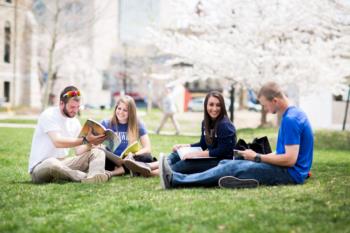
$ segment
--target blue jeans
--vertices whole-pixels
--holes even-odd
[[[187,175],[176,172],[173,172],[172,181],[172,187],[181,186],[217,186],[220,178],[224,176],[234,176],[241,179],[253,179],[258,180],[259,184],[266,185],[293,184],[295,183],[289,174],[286,167],[282,167],[276,166],[264,163],[257,163],[252,161],[242,160],[221,160],[217,166],[206,171],[199,173]]]
[[[199,173],[207,170],[217,166],[220,161],[219,159],[207,160],[181,160],[177,152],[172,152],[168,157],[168,162],[172,170],[176,172],[184,174],[188,174]]]

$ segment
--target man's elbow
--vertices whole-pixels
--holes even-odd
[[[49,134],[52,144],[57,148],[63,148],[63,143],[61,141],[60,137],[57,137],[59,136]]]
[[[293,167],[295,165],[296,161],[296,159],[292,159],[290,158],[285,161],[285,166],[288,167]]]
[[[59,142],[55,141],[57,142],[54,141],[53,143],[56,148],[65,148],[63,144]]]
[[[295,164],[295,162],[293,162],[287,161],[285,164],[286,167],[293,167]]]

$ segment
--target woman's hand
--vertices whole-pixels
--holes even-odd
[[[132,152],[129,152],[126,158],[130,158],[135,156],[136,154]]]
[[[177,144],[175,145],[174,145],[172,150],[174,151],[172,152],[176,152],[179,148],[184,147],[189,147],[192,145],[188,144]]]
[[[180,159],[183,160],[184,160],[192,158],[198,157],[195,153],[191,152],[186,154]]]

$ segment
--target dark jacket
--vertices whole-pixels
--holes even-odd
[[[205,140],[205,136],[204,121],[202,122],[201,133],[201,137],[198,143],[191,144],[192,147],[200,147],[204,150],[208,149],[210,157],[216,157],[220,159],[232,159],[233,155],[233,150],[235,146],[236,142],[236,130],[234,126],[228,118],[225,117],[219,121],[217,127],[217,132],[213,140],[212,144],[208,145]]]

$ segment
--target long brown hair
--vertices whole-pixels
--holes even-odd
[[[206,95],[204,103],[204,120],[205,136],[205,140],[207,144],[212,144],[215,136],[217,132],[217,123],[226,116],[227,118],[227,113],[225,104],[224,99],[221,93],[217,91],[211,91]],[[213,119],[210,117],[207,109],[208,101],[210,97],[213,97],[218,99],[220,104],[220,112],[219,116],[215,119]]]
[[[110,127],[113,128],[118,128],[118,124],[120,124],[116,115],[116,110],[121,102],[127,105],[128,111],[128,122],[127,120],[128,126],[128,140],[129,144],[134,142],[138,140],[139,136],[139,128],[136,110],[136,106],[135,102],[133,98],[127,95],[125,95],[118,98],[110,123]]]

